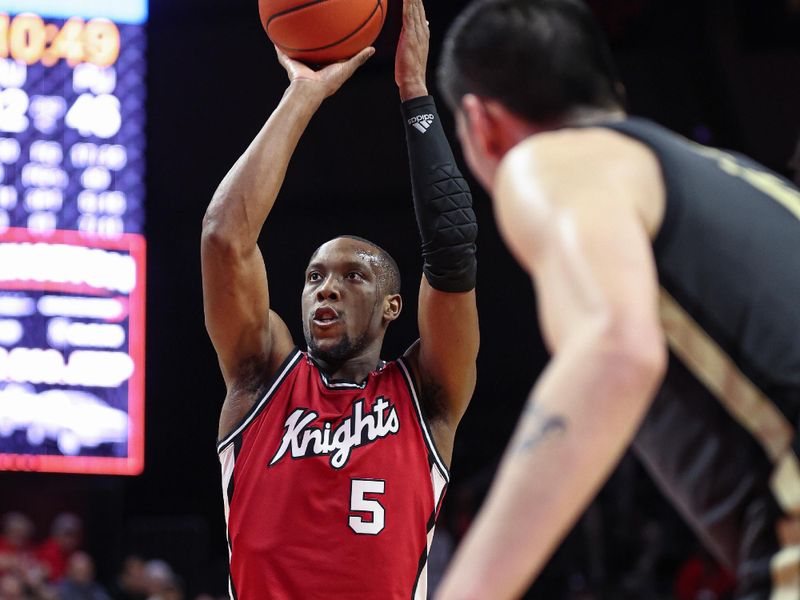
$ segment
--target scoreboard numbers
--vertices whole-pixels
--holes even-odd
[[[14,470],[133,475],[142,472],[144,460],[144,344],[145,302],[144,173],[145,31],[148,0],[0,0],[0,470]]]

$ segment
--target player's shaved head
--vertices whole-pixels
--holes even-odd
[[[401,289],[401,277],[398,265],[394,259],[387,251],[377,244],[369,240],[359,236],[347,234],[333,239],[325,243],[329,243],[339,239],[348,239],[357,241],[370,248],[371,263],[376,272],[378,278],[379,288],[384,295],[390,295],[399,294]],[[313,252],[310,262],[312,262],[322,246],[322,245]]]

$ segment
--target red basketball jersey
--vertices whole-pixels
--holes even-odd
[[[241,600],[289,599],[296,600],[360,600],[425,599],[427,590],[427,556],[433,536],[435,520],[449,477],[423,418],[409,367],[401,359],[371,373],[363,385],[328,380],[307,355],[296,349],[279,370],[267,392],[233,433],[219,443],[230,556],[231,597]]]

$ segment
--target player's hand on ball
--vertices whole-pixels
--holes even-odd
[[[427,95],[426,75],[430,36],[429,27],[422,0],[403,0],[403,25],[397,47],[395,66],[395,80],[399,88],[401,99],[405,101],[413,98]]]
[[[328,65],[316,71],[305,64],[290,58],[276,46],[275,48],[280,64],[286,69],[290,82],[306,85],[310,89],[321,95],[321,99],[331,96],[352,76],[354,72],[366,62],[375,52],[374,48],[369,46],[348,60]]]

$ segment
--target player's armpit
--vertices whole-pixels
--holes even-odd
[[[226,380],[228,392],[220,414],[218,439],[223,440],[236,428],[240,425],[256,402],[262,397],[269,382],[279,371],[281,366],[288,358],[295,348],[288,329],[282,319],[274,311],[269,311],[271,346],[269,353],[265,355],[255,355],[241,359],[237,365],[235,376],[231,376],[230,383]]]

